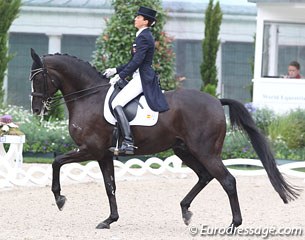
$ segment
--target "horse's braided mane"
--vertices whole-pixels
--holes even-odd
[[[103,75],[102,74],[97,68],[87,61],[85,61],[75,56],[70,55],[66,53],[56,53],[52,54],[47,54],[43,55],[43,57],[54,56],[65,56],[75,60],[79,62],[84,64],[89,67],[96,72],[99,76],[99,77],[103,78]]]

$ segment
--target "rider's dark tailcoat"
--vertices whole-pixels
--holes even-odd
[[[135,71],[139,69],[144,94],[148,104],[152,110],[156,111],[161,112],[165,111],[169,109],[166,99],[160,88],[157,75],[152,67],[153,55],[154,57],[155,44],[154,39],[151,32],[149,28],[142,31],[135,39],[132,48],[131,55],[132,53],[132,58],[127,64],[117,67],[117,71],[121,79],[124,79],[128,76],[132,76]]]

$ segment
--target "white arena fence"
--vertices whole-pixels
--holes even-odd
[[[154,157],[152,157],[144,161],[134,158],[130,159],[124,163],[114,159],[115,173],[116,180],[123,180],[131,176],[141,177],[148,174],[155,175],[170,174],[169,176],[187,177],[187,174],[192,173],[191,169],[183,165],[181,160],[177,156],[173,155],[164,160]],[[0,161],[0,188],[4,188],[18,186],[45,186],[51,184],[52,174],[52,166],[49,164],[23,164],[22,167],[17,167],[5,161]],[[70,182],[86,182],[103,179],[98,163],[93,161],[84,165],[73,163],[65,165],[61,168],[61,173],[60,177],[61,183]],[[231,159],[223,161],[225,165],[229,167],[238,166],[255,166],[260,168],[254,170],[250,168],[246,169],[233,168],[229,168],[229,171],[235,176],[254,176],[267,175],[260,161],[261,160],[247,159]],[[305,168],[305,161],[282,164],[277,166],[283,174],[295,177],[304,178],[305,180],[305,172],[299,171],[296,169]]]

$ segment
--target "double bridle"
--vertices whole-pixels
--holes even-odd
[[[32,92],[30,96],[42,98],[42,102],[43,106],[41,113],[41,116],[43,116],[45,111],[45,108],[48,112],[51,108],[70,102],[75,101],[79,99],[96,93],[100,91],[97,88],[108,86],[111,84],[107,83],[106,83],[95,86],[81,90],[70,93],[62,96],[58,96],[54,97],[49,93],[48,82],[48,76],[51,80],[51,82],[56,89],[60,88],[60,84],[50,77],[49,73],[45,67],[41,67],[33,70],[31,70],[31,74],[29,80],[33,81],[34,77],[42,73],[43,75],[43,91],[42,93],[36,92]],[[67,97],[72,97],[70,96],[75,96],[70,99],[63,101],[60,102],[61,99],[67,99]],[[95,90],[93,91],[90,90]]]
[[[33,81],[34,77],[39,74],[42,73],[43,75],[43,93],[33,92],[32,91],[31,96],[35,97],[39,97],[42,98],[43,107],[43,111],[41,112],[44,112],[44,109],[50,110],[51,108],[52,98],[48,90],[48,84],[47,79],[48,73],[46,69],[44,68],[39,68],[37,69],[31,70],[30,81]],[[53,80],[52,83],[54,84]]]

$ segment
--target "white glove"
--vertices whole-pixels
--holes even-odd
[[[112,85],[113,85],[118,81],[120,80],[120,76],[118,74],[116,75],[110,79],[109,83]]]
[[[109,68],[105,70],[103,74],[106,78],[108,78],[116,74],[117,72],[116,68]]]

